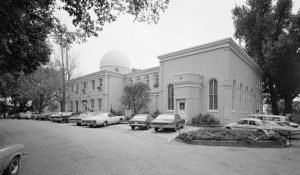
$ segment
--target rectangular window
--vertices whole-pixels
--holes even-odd
[[[99,83],[99,84],[97,88],[99,91],[102,91],[103,87],[103,79],[101,78],[98,79]]]
[[[92,90],[95,90],[95,80],[92,80],[91,82],[92,86]]]
[[[76,93],[80,92],[79,91],[79,84],[76,84]]]
[[[179,105],[180,110],[185,110],[185,103],[184,102],[180,102]]]
[[[73,103],[74,102],[70,101],[70,109],[68,110],[73,111]]]
[[[91,99],[90,102],[90,110],[93,111],[94,111],[94,99]]]
[[[98,111],[102,111],[102,99],[98,99]]]
[[[74,85],[71,85],[71,91],[73,94],[74,89]]]

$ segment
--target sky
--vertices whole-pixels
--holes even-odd
[[[98,71],[101,58],[106,53],[113,50],[120,51],[128,57],[132,68],[143,69],[159,66],[159,61],[157,56],[199,45],[230,37],[234,38],[234,29],[231,10],[237,5],[245,4],[246,0],[170,0],[169,6],[165,13],[161,14],[158,24],[153,24],[134,22],[132,17],[128,15],[119,16],[115,22],[106,24],[103,31],[99,32],[99,36],[88,38],[87,42],[79,45],[75,43],[72,47],[71,54],[77,58],[78,65],[75,76],[84,75]],[[58,16],[68,27],[72,27],[71,21],[67,13],[59,12]],[[294,1],[294,5],[293,9],[294,13],[300,8],[300,1]],[[58,49],[54,47],[54,49],[58,54]]]

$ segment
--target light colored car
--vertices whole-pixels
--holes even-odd
[[[82,123],[91,127],[99,126],[103,126],[104,127],[110,124],[113,124],[122,123],[123,119],[124,121],[124,116],[116,116],[110,113],[103,113],[99,112],[97,113],[96,113],[91,117],[86,118],[82,120]]]
[[[75,123],[79,126],[84,125],[82,122],[83,119],[90,117],[95,113],[93,112],[86,112],[84,113],[79,114],[81,115],[76,115],[69,118],[69,122],[71,123]]]
[[[286,116],[274,115],[257,114],[256,114],[251,114],[250,113],[249,118],[254,118],[270,122],[280,122],[284,123],[289,126],[296,128],[299,127],[299,124],[291,122],[290,123],[289,117]]]
[[[274,131],[279,133],[281,135],[287,137],[289,136],[300,135],[300,129],[289,126],[288,126],[285,124],[281,122],[268,122],[271,127]]]
[[[31,115],[32,115],[30,111],[26,111],[28,112],[24,112],[20,113],[20,119],[31,119]]]
[[[20,164],[22,156],[26,154],[25,153],[24,151],[23,153],[24,145],[20,144],[17,144],[13,145],[7,145],[0,147],[0,175],[17,175],[20,168]]]
[[[51,121],[54,122],[61,122],[62,121],[61,117],[62,119],[62,112],[54,112],[52,113],[51,114]]]
[[[274,132],[268,122],[259,119],[251,118],[243,118],[239,120],[237,121],[239,122],[231,123],[228,124],[223,126],[227,129],[236,129],[247,130],[251,130],[263,132],[268,135]]]
[[[133,118],[129,120],[129,127],[130,125],[132,129],[136,129],[134,128],[137,127],[148,129],[150,128],[150,123],[153,119],[153,117],[149,114],[138,114],[133,117]]]
[[[172,129],[175,133],[179,128],[183,128],[185,123],[185,119],[181,118],[179,114],[160,114],[160,115],[155,118],[155,119],[150,122],[150,127],[154,128],[156,132],[160,129]]]

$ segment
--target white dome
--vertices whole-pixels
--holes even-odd
[[[130,70],[130,62],[128,58],[122,53],[118,51],[111,51],[107,53],[106,53],[102,58],[100,62],[100,70],[107,70],[114,71],[122,73],[128,73]]]

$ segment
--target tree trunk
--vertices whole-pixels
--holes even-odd
[[[270,95],[270,99],[271,101],[272,111],[273,115],[277,115],[279,114],[278,109],[277,100],[278,102],[277,95],[273,86],[273,84],[270,80],[268,84],[268,85],[270,92],[269,91]]]
[[[292,112],[292,108],[293,100],[290,96],[286,96],[284,97],[285,105],[285,114],[291,114]]]

